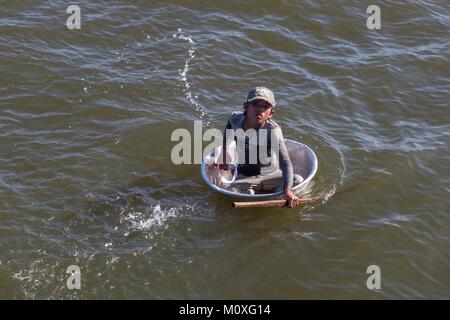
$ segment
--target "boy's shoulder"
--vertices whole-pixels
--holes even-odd
[[[244,119],[245,121],[245,116],[243,111],[234,111],[231,115],[228,121],[230,121],[229,122],[233,128],[237,128],[242,126]]]
[[[269,129],[277,129],[277,128],[281,130],[281,128],[274,120],[270,119],[268,121],[267,119],[265,126],[264,124],[264,128]]]
[[[243,111],[233,111],[230,117],[230,118],[234,118],[243,117],[245,116]]]

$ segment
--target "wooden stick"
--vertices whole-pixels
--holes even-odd
[[[267,200],[265,201],[244,202],[233,202],[232,206],[234,207],[232,208],[247,208],[268,207],[282,207],[286,205],[286,200]]]
[[[271,207],[284,207],[286,204],[286,200],[265,200],[265,201],[243,202],[233,202],[232,207],[235,208],[250,208]],[[298,205],[312,203],[322,198],[318,197],[317,198],[313,198],[299,199]]]

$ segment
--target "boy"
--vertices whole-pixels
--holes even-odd
[[[262,143],[259,134],[255,146],[251,144],[248,137],[244,137],[234,134],[234,138],[237,142],[237,146],[245,146],[245,159],[239,158],[238,171],[238,176],[234,183],[229,188],[254,194],[255,191],[270,192],[275,192],[283,190],[283,199],[287,199],[287,206],[292,208],[298,205],[298,199],[292,189],[294,181],[299,184],[303,179],[300,175],[294,175],[292,164],[290,160],[281,129],[271,118],[274,115],[275,99],[273,92],[267,88],[263,87],[256,87],[248,93],[247,100],[244,104],[244,112],[234,112],[227,122],[225,132],[229,131],[231,128],[235,132],[259,132],[260,129],[265,129],[267,133],[266,144]],[[260,152],[261,147],[263,151],[267,150],[268,163],[263,164],[260,157]],[[226,152],[223,153],[223,163],[218,165],[221,170],[228,170],[228,166],[226,163]],[[224,134],[223,149],[225,151],[227,143],[227,133]],[[248,161],[252,156],[258,155],[256,162]],[[280,152],[274,152],[273,149],[274,149]]]

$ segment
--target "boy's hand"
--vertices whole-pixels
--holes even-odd
[[[299,202],[299,198],[296,196],[292,190],[289,189],[285,191],[282,198],[283,199],[287,200],[286,207],[291,208],[295,207],[297,206]]]

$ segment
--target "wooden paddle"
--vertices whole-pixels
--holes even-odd
[[[286,203],[287,200],[281,200],[267,200],[263,201],[245,202],[233,202],[232,207],[235,208],[250,208],[271,207],[283,207],[287,204]],[[311,203],[316,201],[322,199],[322,197],[317,197],[315,198],[311,198],[299,199],[298,205]]]

